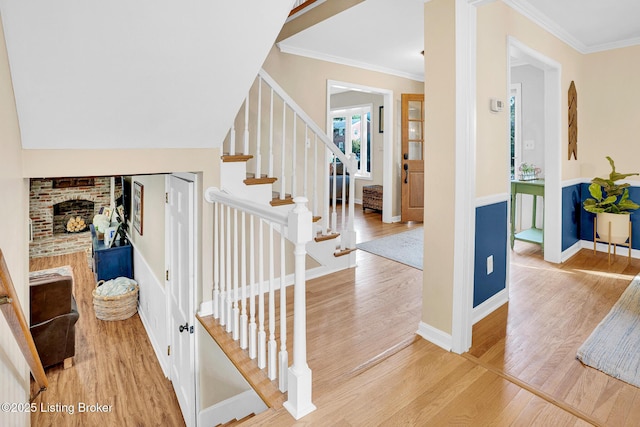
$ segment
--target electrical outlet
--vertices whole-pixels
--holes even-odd
[[[492,274],[493,270],[493,255],[491,255],[487,257],[487,275],[488,275]]]
[[[524,143],[524,149],[527,150],[533,150],[535,147],[535,141],[533,140],[525,140]]]

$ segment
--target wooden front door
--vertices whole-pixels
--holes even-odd
[[[423,221],[424,201],[424,162],[423,158],[424,148],[424,94],[402,94],[401,118],[402,128],[402,187],[401,222],[416,221]]]

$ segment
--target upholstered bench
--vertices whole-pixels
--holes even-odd
[[[368,186],[363,186],[363,190],[362,205],[364,211],[367,208],[375,210],[382,211],[383,199],[383,185],[370,185]]]

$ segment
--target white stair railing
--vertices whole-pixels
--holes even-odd
[[[278,387],[283,392],[288,391],[288,399],[283,406],[297,419],[316,409],[311,400],[311,371],[307,365],[306,344],[306,331],[305,272],[306,244],[312,239],[312,215],[307,206],[307,198],[297,196],[294,200],[295,207],[286,213],[250,201],[237,198],[215,188],[208,188],[205,193],[205,199],[214,205],[214,266],[213,315],[242,349],[246,349],[250,358],[255,360],[259,368],[267,370],[268,377],[272,380],[278,379]],[[287,277],[285,237],[294,244],[293,257],[295,261],[293,268],[294,303],[292,344],[293,350],[292,366],[288,367],[289,359],[287,348],[287,304],[286,293]],[[276,231],[280,236],[277,250],[275,235]]]
[[[322,216],[322,234],[338,233],[342,235],[341,244],[343,249],[355,249],[355,231],[353,227],[355,192],[354,177],[357,170],[357,162],[351,153],[348,157],[334,144],[330,136],[317,125],[271,76],[261,70],[236,118],[235,123],[224,142],[223,151],[227,153],[254,157],[247,163],[247,171],[258,179],[265,170],[269,178],[277,178],[273,188],[280,203],[292,203],[293,197],[302,196],[310,201],[310,208],[314,217]],[[343,172],[339,173],[333,168],[334,174],[330,173],[331,163],[343,165]],[[243,128],[243,132],[235,131]]]

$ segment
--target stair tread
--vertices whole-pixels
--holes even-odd
[[[272,192],[272,199],[270,203],[273,206],[280,206],[290,204],[294,204],[293,197],[289,194],[285,194],[285,198],[284,199],[280,199],[280,194],[277,192]]]
[[[211,316],[196,316],[205,329],[209,334],[218,344],[223,351],[268,407],[273,408],[281,408],[285,400],[285,394],[280,391],[274,381],[269,380],[266,372],[258,368],[256,361],[249,358],[248,353],[240,348],[237,342],[226,332],[225,327],[220,325],[218,321]]]
[[[253,158],[253,155],[247,155],[239,154],[231,155],[224,153],[221,157],[222,161],[225,162],[245,162]]]
[[[338,251],[334,252],[334,256],[337,257],[339,257],[347,255],[357,250],[357,248],[345,248],[345,249]]]
[[[269,177],[263,177],[258,178],[252,177],[247,177],[243,182],[247,185],[271,184],[277,181],[277,178]]]
[[[312,222],[317,223],[315,222],[319,222],[322,218],[321,216],[315,216],[312,218]]]
[[[325,241],[333,239],[335,239],[340,236],[340,233],[332,233],[325,235],[323,235],[319,233],[319,234],[314,237],[314,240],[317,242]]]

